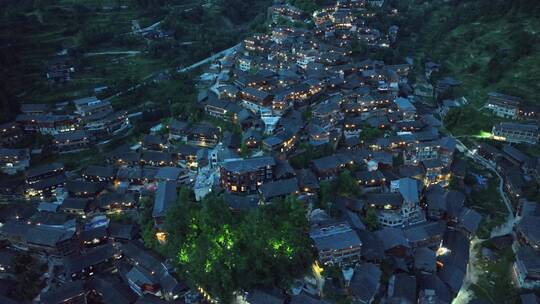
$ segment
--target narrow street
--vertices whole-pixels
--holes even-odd
[[[454,137],[457,142],[457,149],[467,157],[495,174],[499,178],[498,192],[508,211],[508,216],[505,222],[501,225],[492,229],[490,236],[492,237],[504,235],[512,232],[513,227],[517,223],[518,218],[514,216],[511,203],[504,190],[504,182],[503,178],[492,164],[475,152],[477,151],[472,151],[458,139]],[[469,303],[474,297],[474,293],[470,287],[477,282],[480,274],[478,267],[478,259],[477,255],[478,251],[477,247],[486,239],[475,238],[470,243],[469,262],[466,275],[462,286],[458,294],[452,303],[455,304]]]
[[[41,303],[40,300],[41,296],[51,289],[52,280],[55,278],[54,271],[55,262],[49,257],[47,259],[47,272],[42,275],[44,276],[46,285],[45,286],[38,295],[34,298],[33,303]]]
[[[494,173],[499,179],[499,184],[498,188],[499,194],[505,204],[506,207],[509,214],[506,224],[511,223],[515,221],[511,202],[506,194],[504,190],[504,181],[503,177],[499,174],[498,170],[485,159],[477,154],[476,152],[472,151],[467,147],[458,139],[456,138],[457,143],[458,143],[457,147],[459,151],[464,153],[465,156],[473,160],[473,161]]]

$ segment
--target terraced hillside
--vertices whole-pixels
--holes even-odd
[[[106,86],[113,92],[127,88],[157,72],[169,68],[187,66],[211,54],[231,46],[250,30],[250,25],[263,24],[257,20],[264,19],[269,0],[257,0],[247,6],[243,1],[230,1],[176,0],[172,1],[150,0],[56,0],[49,1],[29,0],[20,1],[7,0],[2,3],[0,21],[0,122],[12,117],[20,102],[58,102],[92,94],[94,88]],[[46,81],[47,62],[60,51],[68,49],[76,70],[67,85],[51,87]],[[158,28],[160,37],[149,36],[142,37],[141,33]],[[237,15],[239,7],[243,8],[241,18]]]

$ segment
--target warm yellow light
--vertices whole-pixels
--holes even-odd
[[[439,247],[436,252],[436,256],[441,256],[445,255],[452,252],[451,251],[451,250],[447,248],[443,247]]]
[[[157,239],[159,243],[163,244],[166,243],[166,233],[164,232],[156,232],[156,239]]]
[[[324,270],[318,263],[316,260],[312,266],[313,271],[316,276],[319,277],[321,276],[321,274]]]

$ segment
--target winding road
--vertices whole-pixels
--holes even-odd
[[[208,63],[217,59],[221,57],[231,55],[239,48],[241,44],[239,43],[225,50],[219,52],[208,57],[189,66],[182,68],[178,68],[173,72],[179,73],[183,73],[188,72],[198,67]],[[132,86],[105,99],[107,101],[111,100],[126,93],[131,92],[136,89],[145,85],[152,81],[157,76],[163,73],[168,73],[172,71],[169,69],[159,71],[155,72],[143,78],[143,82]]]
[[[177,69],[177,72],[181,73],[189,71],[198,67],[205,64],[215,60],[223,56],[227,56],[233,53],[239,48],[241,44],[239,43],[234,46],[222,51],[210,56],[206,58],[187,67],[183,68]]]
[[[135,51],[114,51],[94,52],[86,53],[82,56],[87,57],[104,55],[127,55],[131,56],[138,55],[142,53],[142,51],[138,51],[134,50]]]

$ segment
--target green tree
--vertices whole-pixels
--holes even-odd
[[[15,275],[15,288],[10,291],[12,297],[18,300],[25,301],[30,300],[38,294],[43,284],[43,283],[40,279],[41,275],[45,270],[44,265],[40,265],[36,259],[26,253],[22,253],[16,255],[13,259],[13,272]]]
[[[319,192],[319,207],[324,209],[328,209],[327,204],[331,202],[332,198],[334,197],[334,193],[332,183],[328,181],[323,181],[320,183]]]
[[[323,0],[291,0],[291,4],[308,13],[312,13],[317,10],[321,9],[322,5],[327,3]]]
[[[189,224],[190,210],[195,209],[195,204],[192,191],[186,187],[182,187],[179,191],[177,201],[168,211],[165,217],[163,228],[167,233],[166,239],[166,243],[164,251],[167,256],[174,256],[177,250],[185,240],[185,237],[189,230]]]
[[[360,137],[361,135],[361,139],[367,142],[371,142],[384,135],[384,132],[381,130],[380,129],[367,126],[363,128]]]
[[[340,195],[349,196],[354,196],[358,194],[359,192],[359,188],[358,181],[352,177],[351,172],[348,170],[344,170],[338,177],[337,182],[337,186],[338,192]]]
[[[179,237],[176,258],[179,267],[195,286],[200,286],[223,303],[229,303],[235,290],[247,290],[256,286],[286,286],[294,278],[303,274],[312,261],[308,231],[309,226],[304,205],[293,197],[289,197],[245,214],[234,216],[221,196],[210,194],[201,203],[190,207],[189,215],[184,217],[188,221],[184,228],[169,227],[169,229],[181,230],[186,229],[185,234]]]
[[[356,39],[352,40],[348,47],[348,49],[351,53],[352,56],[357,57],[362,57],[367,55],[368,51],[368,47],[364,42],[357,40],[359,39]]]
[[[368,209],[364,218],[364,223],[370,231],[371,230],[376,230],[380,228],[380,222],[379,222],[377,214],[375,210],[370,208],[371,209]]]

